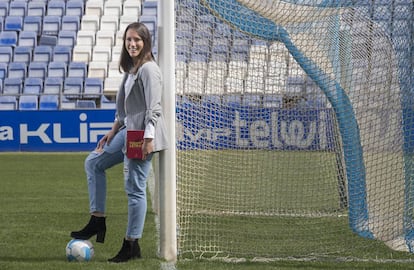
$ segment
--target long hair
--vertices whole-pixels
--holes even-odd
[[[134,67],[133,59],[129,54],[125,46],[126,34],[129,29],[134,29],[143,41],[144,45],[142,50],[138,56],[138,64],[134,72],[140,68],[143,64],[154,59],[152,52],[152,38],[150,33],[147,27],[143,23],[135,22],[128,25],[125,30],[123,36],[123,44],[120,56],[119,66],[120,70],[126,72],[130,72]]]

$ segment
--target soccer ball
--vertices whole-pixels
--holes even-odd
[[[91,242],[87,240],[73,239],[69,241],[66,247],[66,256],[69,262],[70,261],[80,261],[78,262],[86,261],[90,261],[92,258],[94,254],[94,248]]]

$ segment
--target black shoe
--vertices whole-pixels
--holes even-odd
[[[117,263],[126,262],[131,259],[136,259],[141,258],[141,252],[140,247],[137,240],[127,241],[129,240],[124,239],[123,242],[121,249],[116,256],[107,261]]]
[[[97,235],[96,240],[96,242],[104,243],[106,230],[106,226],[105,217],[98,217],[91,215],[91,217],[88,223],[82,230],[78,231],[72,231],[71,233],[71,237],[78,239],[86,240],[90,238],[95,235]]]

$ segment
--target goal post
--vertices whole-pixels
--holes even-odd
[[[169,109],[170,125],[175,124],[174,134],[176,171],[164,170],[165,177],[176,176],[176,189],[169,184],[161,188],[160,195],[167,198],[165,189],[176,191],[176,226],[169,222],[166,230],[177,238],[169,243],[177,247],[175,256],[265,259],[364,257],[368,248],[383,250],[388,246],[395,250],[412,251],[411,159],[409,153],[411,127],[403,124],[410,121],[406,98],[411,94],[401,87],[398,59],[388,33],[351,1],[314,1],[192,0],[177,0],[175,4],[175,23],[164,12],[160,32],[171,31],[160,37],[160,65],[169,66],[161,57],[171,52],[164,47],[175,45],[174,79],[165,81],[167,85],[175,84],[174,99],[168,93]],[[160,164],[161,171],[172,160],[166,159]],[[173,209],[166,201],[160,208]],[[175,25],[175,31],[168,28],[166,24]],[[160,7],[173,5],[168,0]],[[176,40],[171,41],[171,32]]]

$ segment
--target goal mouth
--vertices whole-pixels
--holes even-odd
[[[193,240],[189,235],[203,242],[201,232],[191,229],[188,224],[197,224],[207,230],[220,234],[229,229],[226,223],[238,223],[232,218],[269,218],[273,223],[278,218],[294,223],[301,218],[312,220],[331,218],[342,225],[342,231],[349,231],[364,238],[382,240],[389,246],[410,247],[410,215],[406,199],[411,176],[407,174],[407,158],[405,147],[403,94],[398,76],[398,60],[390,38],[380,25],[361,12],[349,1],[302,1],[298,1],[201,0],[190,4],[179,2],[177,25],[178,61],[178,83],[179,95],[177,99],[179,210],[182,247]],[[324,239],[319,230],[325,230],[318,226],[308,230]],[[265,148],[274,155],[254,152]],[[322,204],[329,188],[332,197]],[[320,170],[320,176],[315,175],[312,166]],[[266,200],[275,207],[267,209]],[[221,246],[216,238],[213,247]],[[213,35],[220,31],[221,39]],[[328,252],[320,251],[321,257]],[[321,148],[330,144],[332,148]],[[251,188],[256,197],[249,193]]]

